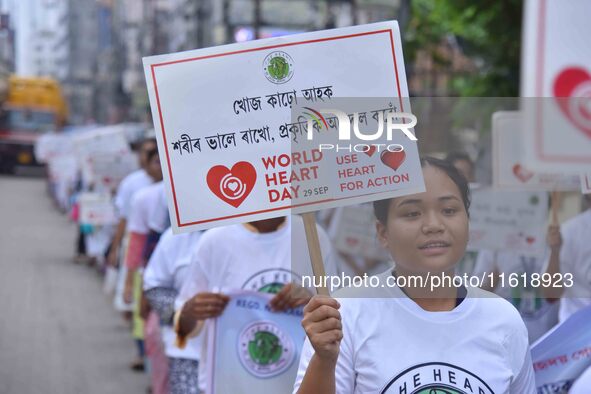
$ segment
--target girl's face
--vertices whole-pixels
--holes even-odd
[[[422,169],[427,192],[392,199],[389,206],[386,226],[378,221],[377,226],[377,233],[381,244],[389,250],[397,266],[412,272],[443,272],[453,267],[464,255],[468,239],[468,216],[463,203],[459,189],[449,176],[439,169],[428,165]]]
[[[157,149],[157,147],[155,143],[151,141],[144,141],[141,146],[139,153],[140,166],[145,169],[146,169],[149,163],[148,162],[148,153],[152,150]]]
[[[152,156],[152,157],[149,161],[147,166],[146,171],[149,175],[155,182],[160,182],[163,178],[163,176],[158,153]]]

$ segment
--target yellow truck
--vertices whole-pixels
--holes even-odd
[[[42,133],[53,130],[58,130],[65,124],[68,114],[67,106],[58,82],[50,78],[22,77],[11,75],[6,83],[2,84],[5,88],[0,94],[3,99],[0,109],[0,172],[13,172],[17,166],[39,166],[34,157],[33,150],[36,141]]]

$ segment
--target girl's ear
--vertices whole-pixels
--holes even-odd
[[[388,248],[387,233],[387,227],[378,220],[376,220],[376,232],[378,240],[379,241],[381,246],[387,249]]]

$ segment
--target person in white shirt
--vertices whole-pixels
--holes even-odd
[[[149,230],[148,221],[153,208],[157,203],[163,187],[161,166],[157,149],[148,153],[148,163],[146,168],[148,173],[155,183],[141,189],[133,195],[126,231],[129,240],[124,259],[124,263],[127,270],[124,291],[124,301],[133,304],[132,336],[138,345],[138,349],[144,349],[144,319],[147,314],[142,315],[142,274],[146,261],[144,251]],[[159,354],[157,346],[153,352],[147,352],[150,360],[157,360]],[[161,359],[165,358],[160,351]]]
[[[137,191],[153,182],[150,176],[146,171],[148,163],[148,153],[157,149],[156,140],[153,138],[149,138],[142,141],[139,151],[139,157],[140,169],[133,172],[125,177],[119,185],[115,199],[115,205],[117,209],[117,213],[119,218],[117,229],[112,242],[107,261],[112,266],[116,266],[121,249],[121,245],[124,235],[130,210],[133,194]]]
[[[143,339],[143,324],[139,310],[140,306],[139,302],[133,303],[133,298],[139,301],[141,294],[141,276],[136,271],[142,264],[142,254],[147,234],[142,234],[149,215],[149,206],[152,200],[145,197],[144,189],[155,190],[162,186],[152,186],[153,182],[160,182],[162,178],[162,172],[157,148],[154,146],[145,152],[145,171],[148,181],[139,176],[136,180],[123,186],[124,199],[116,200],[116,205],[123,208],[120,224],[125,224],[125,247],[120,266],[118,284],[115,299],[115,305],[117,309],[133,312],[132,336],[134,337],[138,351],[137,358],[129,366],[135,371],[141,371],[145,369],[144,361],[145,351]],[[134,298],[131,294],[131,283],[136,282],[136,293]],[[119,228],[113,244],[117,244],[119,233]],[[151,194],[157,195],[157,191]],[[141,194],[142,198],[138,199]]]
[[[131,207],[132,198],[135,193],[145,187],[153,183],[153,180],[146,170],[148,166],[148,154],[157,150],[156,140],[153,138],[146,138],[141,142],[139,150],[139,157],[140,169],[131,173],[122,180],[118,187],[115,199],[115,205],[118,217],[118,223],[109,250],[106,261],[108,266],[118,268],[116,291],[114,299],[114,305],[116,310],[123,312],[126,317],[133,308],[133,305],[125,302],[123,294],[125,286],[126,274],[126,269],[124,264],[120,264],[127,246],[126,229]],[[132,367],[136,370],[141,370],[143,363],[135,362]],[[139,353],[143,355],[143,349],[139,349]]]
[[[500,280],[493,280],[493,283],[487,283],[484,288],[492,291],[512,303],[519,312],[528,330],[530,344],[534,342],[553,327],[558,321],[558,302],[554,299],[548,299],[543,296],[541,287],[523,286],[523,281],[518,281],[517,286],[512,287],[507,284],[500,286]],[[525,275],[529,279],[534,273],[539,274],[543,273],[547,259],[545,255],[539,256],[528,256],[510,251],[501,251],[481,250],[478,256],[473,275],[480,277],[484,274],[488,279],[490,273],[497,275],[504,273],[507,279],[510,275]]]
[[[133,278],[135,273],[143,268],[147,260],[145,250],[148,235],[151,230],[149,224],[149,220],[154,207],[158,205],[158,200],[164,188],[160,172],[160,179],[155,179],[157,182],[142,189],[135,194],[133,198],[131,211],[127,225],[126,231],[129,237],[129,242],[125,258],[125,263],[127,270],[126,284],[125,288],[124,297],[127,302],[131,302],[133,298],[132,292],[133,288]]]
[[[480,289],[449,285],[430,288],[412,284],[412,277],[424,278],[445,273],[452,277],[457,263],[465,252],[468,236],[469,191],[466,179],[449,163],[434,158],[423,158],[421,162],[427,192],[374,202],[379,240],[391,253],[396,268],[377,277],[384,287],[344,289],[335,294],[339,299],[315,295],[306,306],[302,323],[307,335],[294,388],[294,394],[341,394],[364,393],[402,394],[423,393],[534,394],[536,389],[526,329],[517,311],[506,300]],[[394,286],[398,281],[402,287]]]
[[[222,314],[229,299],[224,293],[234,290],[248,290],[276,294],[269,303],[273,310],[283,310],[305,304],[311,295],[298,285],[301,281],[302,275],[313,275],[305,237],[303,221],[299,215],[290,216],[216,228],[206,231],[193,253],[189,274],[175,303],[177,311],[175,318],[175,326],[180,346],[189,336],[196,335],[204,327],[206,332],[211,319]],[[317,226],[319,240],[327,274],[332,276],[337,273],[333,258],[332,248],[328,237],[321,227]],[[206,352],[203,351],[200,359],[199,370],[200,389],[206,390],[206,369],[207,365]],[[205,342],[206,335],[204,331],[203,337]],[[246,386],[244,393],[249,392]]]
[[[162,235],[145,269],[143,286],[146,297],[154,311],[158,314],[161,326],[161,334],[168,362],[168,389],[170,394],[183,394],[198,393],[198,368],[201,349],[201,338],[191,338],[184,349],[178,348],[175,343],[176,335],[172,326],[174,311],[174,301],[180,290],[188,274],[191,252],[196,246],[203,232],[196,232],[174,235],[171,229],[167,229]]]
[[[562,279],[563,286],[553,286],[544,288],[545,295],[549,298],[560,298],[559,321],[562,322],[579,310],[591,304],[591,195],[585,195],[587,209],[578,215],[559,226],[550,226],[548,237],[548,244],[552,247],[546,272],[555,277],[560,274],[564,275]]]

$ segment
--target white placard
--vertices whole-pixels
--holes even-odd
[[[396,21],[303,34],[152,57],[143,60],[168,197],[171,220],[174,232],[194,230],[315,210],[420,192],[424,187],[416,143],[399,132],[387,142],[403,144],[405,152],[368,152],[351,154],[317,151],[308,140],[305,148],[301,145],[305,139],[305,127],[292,120],[292,107],[332,108],[335,98],[359,97],[383,98],[376,110],[389,109],[394,112],[410,112],[410,107],[401,99],[408,96],[399,30]],[[329,133],[316,133],[314,143],[318,142]]]
[[[591,24],[588,19],[591,14],[591,2],[587,0],[554,1],[548,0],[527,0],[525,8],[522,69],[522,108],[524,112],[525,150],[528,167],[538,171],[559,172],[577,174],[591,167],[591,46],[588,41],[591,36]]]
[[[268,305],[273,295],[246,291],[229,294],[230,299],[223,314],[218,317],[209,328],[207,374],[207,394],[224,393],[286,393],[292,390],[298,366],[299,358],[305,336],[301,323],[303,315],[302,307],[291,309],[286,312],[272,312]]]
[[[537,393],[567,393],[575,381],[585,370],[591,366],[591,307],[587,307],[574,314],[565,321],[555,327],[531,346],[531,353],[535,374]]]
[[[117,155],[101,154],[95,155],[89,158],[90,163],[89,163],[95,182],[99,183],[107,188],[113,191],[126,176],[138,168],[138,159],[136,155],[130,151],[128,151]]]
[[[107,126],[85,131],[73,137],[74,146],[81,170],[82,177],[87,185],[96,182],[92,165],[93,158],[97,156],[108,156],[115,157],[130,154],[130,149],[126,137],[124,129],[116,126]]]
[[[70,134],[50,132],[39,137],[35,144],[35,157],[38,162],[43,163],[47,163],[50,159],[59,155],[73,154],[73,146],[71,136]]]
[[[48,174],[50,181],[58,183],[63,182],[73,182],[76,180],[78,169],[78,163],[76,157],[72,155],[60,155],[49,158],[48,163]]]
[[[97,155],[105,155],[109,154],[114,155],[123,154],[130,151],[124,129],[114,126],[106,126],[87,131],[82,132],[73,137],[74,144],[76,152],[80,159],[85,159]]]
[[[82,193],[79,197],[80,212],[79,221],[81,224],[100,225],[108,225],[116,223],[117,219],[115,207],[109,194],[97,193]]]
[[[472,200],[470,208],[470,238],[467,250],[493,250],[514,251],[526,255],[542,255],[545,247],[545,237],[548,214],[548,195],[544,192],[528,192],[498,191],[485,188],[472,191]]]
[[[552,173],[545,173],[534,171],[527,167],[524,159],[522,113],[518,111],[500,111],[493,114],[492,121],[493,165],[493,186],[497,189],[513,190],[558,191],[571,191],[578,190],[580,184],[578,175],[567,175],[558,172]]]

